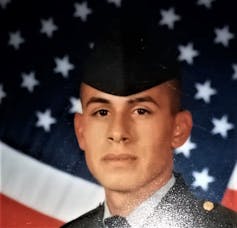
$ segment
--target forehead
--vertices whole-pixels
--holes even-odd
[[[137,98],[147,97],[148,96],[153,98],[154,99],[161,99],[162,97],[167,98],[169,93],[172,88],[171,89],[171,85],[168,81],[159,85],[155,86],[151,88],[138,93],[127,96],[119,96],[110,94],[94,88],[86,83],[82,83],[80,89],[80,97],[82,101],[82,103],[86,102],[93,97],[105,98],[106,99],[112,101],[128,101]]]

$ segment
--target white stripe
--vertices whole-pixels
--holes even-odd
[[[66,222],[71,220],[91,209],[96,207],[101,202],[104,200],[104,192],[101,186],[92,183],[58,170],[27,156],[20,152],[13,149],[0,141],[0,161],[2,166],[1,169],[1,184],[0,189],[2,193],[30,207],[48,215]]]
[[[228,188],[233,190],[237,190],[237,161],[234,168],[234,169],[231,176],[228,184]]]

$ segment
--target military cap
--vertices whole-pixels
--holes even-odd
[[[167,35],[158,31],[157,26],[153,26],[149,21],[143,18],[139,19],[137,16],[135,19],[131,20],[124,16],[111,22],[96,39],[94,48],[86,59],[83,65],[83,75],[82,82],[83,82],[97,89],[110,94],[121,96],[126,96],[137,93],[155,86],[172,79],[181,79],[180,68],[177,58],[176,48]]]

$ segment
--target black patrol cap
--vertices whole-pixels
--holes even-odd
[[[169,80],[174,79],[181,80],[179,63],[177,61],[176,49],[173,42],[172,43],[167,35],[157,31],[157,25],[147,24],[148,21],[144,20],[133,20],[132,22],[127,19],[122,18],[120,21],[116,20],[116,23],[112,22],[96,40],[94,48],[85,60],[83,68],[83,75],[82,82],[83,82],[101,91],[118,96],[126,96],[146,90]]]

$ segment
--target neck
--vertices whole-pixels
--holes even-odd
[[[169,176],[159,179],[159,181],[155,181],[148,185],[147,186],[136,189],[129,190],[125,191],[121,191],[108,189],[105,189],[106,198],[106,202],[110,211],[111,215],[114,215],[127,216],[144,201],[147,199],[162,187],[168,182],[172,175],[171,173]]]

